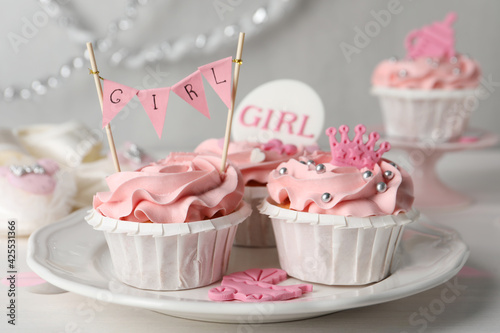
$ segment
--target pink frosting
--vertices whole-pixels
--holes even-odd
[[[252,181],[254,181],[262,184],[266,184],[269,173],[281,163],[287,161],[291,158],[297,158],[304,154],[304,147],[300,146],[296,147],[298,149],[286,149],[291,145],[283,145],[282,152],[268,144],[263,144],[254,142],[242,141],[237,142],[232,142],[229,144],[228,159],[239,168],[243,176],[244,183],[247,184]],[[222,154],[223,147],[221,139],[208,139],[201,143],[195,150],[195,152],[212,153],[218,155]]]
[[[95,210],[103,215],[111,218],[135,222],[172,223],[192,222],[229,214],[236,210],[243,196],[244,186],[240,172],[230,164],[225,174],[221,175],[219,171],[221,159],[215,156],[192,153],[172,153],[164,159],[141,168],[136,171],[115,173],[106,179],[111,192],[100,192],[95,195],[93,205]]]
[[[314,167],[303,164],[296,160],[291,160],[281,165],[269,175],[268,188],[270,198],[279,204],[290,203],[290,209],[298,211],[325,214],[363,217],[372,216],[391,215],[409,211],[413,202],[413,183],[408,173],[399,167],[395,167],[383,159],[373,166],[373,176],[366,180],[361,176],[369,169],[365,168],[360,170],[355,167],[340,167],[330,164],[331,156],[326,153],[311,157],[317,164],[322,163],[327,170],[323,173],[318,173]],[[378,192],[376,187],[379,182],[387,183],[387,190],[383,192]],[[331,195],[330,202],[322,202],[322,196],[325,192]],[[387,179],[383,175],[385,171],[391,171],[394,175],[392,179]],[[280,174],[280,168],[286,168],[286,174]]]
[[[376,86],[407,89],[419,89],[423,90],[440,89],[446,90],[471,89],[478,87],[481,74],[479,64],[474,60],[462,55],[457,55],[455,58],[438,60],[429,58],[420,58],[413,60],[401,60],[397,61],[387,60],[382,62],[376,67],[372,77],[372,84]]]
[[[6,177],[9,183],[13,186],[27,192],[38,195],[49,195],[53,193],[57,184],[55,174],[59,169],[57,162],[49,159],[41,159],[35,163],[44,168],[44,173],[35,173],[31,172],[20,176],[15,175],[7,166],[0,167],[0,176]]]

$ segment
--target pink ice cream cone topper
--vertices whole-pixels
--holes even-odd
[[[363,136],[366,131],[366,127],[360,124],[355,127],[355,138],[351,141],[348,136],[349,127],[345,125],[340,126],[338,131],[339,131],[342,139],[338,142],[335,136],[337,132],[336,128],[331,127],[326,130],[326,133],[329,137],[332,158],[331,163],[338,166],[353,166],[359,169],[365,168],[373,169],[374,165],[378,162],[384,153],[390,150],[390,144],[387,142],[382,142],[378,150],[374,150],[377,141],[379,140],[380,136],[377,132],[371,132],[366,143],[363,142]]]
[[[413,59],[424,57],[435,58],[450,58],[455,56],[455,43],[454,32],[452,25],[455,21],[457,17],[456,13],[450,12],[443,21],[433,23],[433,24],[411,31],[407,36],[405,40],[405,46],[407,50],[407,57]]]

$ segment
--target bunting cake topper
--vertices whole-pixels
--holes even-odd
[[[390,150],[390,144],[387,142],[382,142],[377,151],[374,150],[376,143],[380,138],[379,132],[371,132],[366,143],[363,142],[363,136],[366,131],[366,127],[360,124],[355,127],[355,138],[351,141],[348,136],[349,128],[347,125],[340,126],[338,131],[340,132],[341,138],[340,143],[336,138],[337,129],[333,127],[327,128],[326,133],[329,137],[332,158],[331,163],[338,166],[353,166],[359,169],[365,168],[373,169],[374,165],[378,162],[384,153]]]
[[[455,45],[454,30],[451,25],[456,21],[457,16],[455,12],[450,12],[443,21],[434,23],[412,31],[408,34],[405,40],[405,46],[407,50],[407,56],[412,59],[415,59],[423,57],[436,58],[450,58],[455,56]]]
[[[242,56],[245,33],[240,31],[239,36],[236,57],[233,61],[231,56],[200,67],[193,73],[170,87],[141,90],[133,88],[102,78],[99,74],[91,41],[86,44],[91,65],[89,73],[93,75],[103,117],[103,126],[106,130],[110,150],[116,172],[121,171],[118,157],[110,125],[111,120],[129,103],[133,96],[137,95],[150,120],[157,134],[161,138],[170,91],[172,91],[204,115],[210,118],[203,82],[202,75],[206,79],[228,108],[228,112],[220,172],[221,174],[225,173],[232,122],[240,68],[243,62]],[[231,82],[232,63],[235,63],[233,80]],[[103,80],[104,90],[101,85],[101,80]]]
[[[172,91],[197,110],[208,118],[210,118],[209,110],[206,98],[205,90],[202,77],[204,77],[224,103],[226,105],[231,105],[231,83],[232,61],[231,56],[199,67],[196,71],[189,75],[170,87],[163,87],[144,90],[140,90],[103,78],[103,127],[107,126],[110,122],[130,101],[133,97],[137,95],[157,134],[161,139],[169,97],[170,90]]]

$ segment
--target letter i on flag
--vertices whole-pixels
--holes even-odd
[[[109,123],[137,93],[138,90],[115,82],[104,79],[103,82],[103,127],[109,124]]]
[[[202,77],[199,69],[197,71],[175,84],[171,89],[172,91],[192,106],[208,118],[210,118],[210,116],[205,94]]]
[[[232,57],[228,57],[199,67],[199,69],[205,78],[227,107],[231,109],[231,87]]]
[[[165,88],[161,88],[145,90],[140,90],[137,95],[143,107],[151,121],[159,138],[161,138],[163,128],[165,119],[166,113],[170,90],[170,86]]]

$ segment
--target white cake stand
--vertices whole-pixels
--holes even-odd
[[[454,152],[466,150],[481,149],[495,145],[499,139],[497,135],[484,130],[472,129],[467,131],[459,141],[444,143],[435,143],[430,140],[426,142],[408,141],[401,139],[387,137],[383,138],[391,143],[392,148],[405,150],[408,155],[408,162],[411,167],[411,173],[414,184],[415,201],[414,205],[418,208],[450,208],[467,205],[472,203],[472,199],[465,195],[450,188],[441,181],[436,171],[436,164],[444,154]],[[373,128],[384,137],[384,132],[381,125]]]

